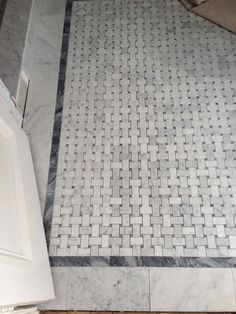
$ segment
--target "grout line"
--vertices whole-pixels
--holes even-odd
[[[236,305],[236,290],[234,278],[233,272],[233,268],[229,269],[231,270],[232,280],[233,285],[234,295],[235,307]]]
[[[151,311],[151,280],[150,271],[150,267],[148,267],[148,271],[149,285],[149,311]]]
[[[68,267],[67,281],[67,285],[66,300],[66,312],[68,309],[68,302],[69,288],[69,279],[70,267]]]

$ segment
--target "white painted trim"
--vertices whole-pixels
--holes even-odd
[[[10,97],[6,88],[2,85],[0,88],[0,123],[3,140],[1,141],[2,149],[7,149],[7,153],[3,157],[3,168],[5,159],[8,169],[7,173],[11,187],[10,192],[15,202],[10,202],[9,209],[13,208],[13,212],[15,220],[15,224],[21,231],[13,236],[19,236],[18,247],[13,245],[8,249],[7,244],[2,246],[4,253],[0,251],[0,308],[4,308],[5,311],[17,306],[32,305],[38,304],[54,298],[54,292],[47,250],[41,212],[29,142],[28,139],[21,126],[21,120],[15,108],[14,103]],[[7,200],[3,205],[8,208]],[[8,220],[9,228],[13,227]],[[4,178],[2,178],[2,186],[4,186]],[[19,216],[16,207],[20,209]],[[1,209],[4,216],[4,207]],[[18,254],[17,257],[14,253]]]
[[[16,105],[11,97],[10,93],[6,86],[0,78],[0,103],[11,113],[20,125],[22,124],[23,118],[22,114],[17,110]]]
[[[11,308],[2,308],[0,309],[0,313],[9,314],[38,314],[39,312],[36,306],[28,306],[30,307],[18,308],[17,309]]]

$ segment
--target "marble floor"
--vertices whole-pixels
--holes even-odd
[[[93,0],[89,1],[74,1],[67,14],[70,19],[69,43],[64,45],[63,59],[67,53],[67,67],[60,71],[61,77],[65,76],[64,99],[58,106],[63,107],[62,121],[55,116],[54,140],[59,146],[53,145],[51,165],[55,176],[51,175],[48,189],[50,194],[54,192],[53,204],[46,208],[46,228],[50,228],[49,251],[50,256],[73,256],[108,257],[112,256],[203,257],[215,258],[236,257],[236,230],[235,225],[236,173],[235,147],[236,113],[234,106],[236,90],[235,67],[235,35],[186,11],[178,1],[132,0],[116,0],[112,1]],[[50,209],[52,217],[51,225],[48,221]],[[58,152],[58,164],[55,172],[56,157]],[[61,131],[57,128],[61,124]]]
[[[35,32],[32,54],[31,80],[24,124],[24,128],[30,139],[41,204],[44,211],[45,225],[56,295],[56,299],[40,306],[44,310],[151,311],[236,311],[235,234],[235,182],[234,178],[235,170],[235,114],[235,35],[185,11],[177,0],[155,1],[151,0],[73,1],[37,0],[33,4],[32,14],[39,17],[31,27]]]

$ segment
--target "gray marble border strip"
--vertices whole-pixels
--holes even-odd
[[[100,257],[93,256],[89,257],[83,256],[49,256],[51,266],[54,267],[180,267],[203,268],[232,268],[236,267],[236,258],[232,257],[164,257],[153,257],[149,256],[145,257],[118,256]],[[53,208],[58,159],[60,138],[64,96],[66,71],[71,19],[73,1],[82,1],[80,0],[67,0],[66,7],[62,43],[60,64],[57,93],[57,100],[55,112],[53,132],[49,171],[46,198],[44,216],[44,225],[47,243],[49,247],[51,227],[53,214]]]
[[[90,257],[70,256],[66,257],[62,256],[62,257],[57,256],[55,257],[50,257],[50,262],[51,266],[60,267],[89,267],[87,266],[96,267],[178,267],[201,268],[232,268],[236,267],[236,258],[224,257],[217,257],[213,258],[205,257],[145,257],[134,257],[130,256],[122,257],[118,256],[102,257],[98,257],[94,256]]]

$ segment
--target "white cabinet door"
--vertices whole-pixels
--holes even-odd
[[[45,239],[39,200],[36,184],[34,171],[28,138],[22,129],[19,122],[9,110],[9,104],[6,95],[0,90],[0,307],[12,306],[42,302],[54,298],[54,293]]]

